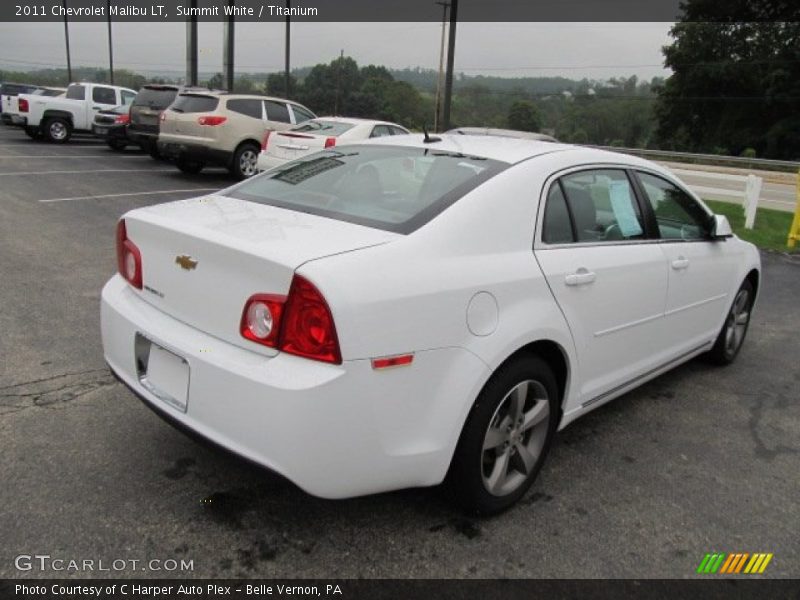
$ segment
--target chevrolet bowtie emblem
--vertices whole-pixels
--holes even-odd
[[[198,261],[187,255],[178,255],[175,260],[175,263],[179,265],[182,269],[187,270],[192,270],[197,267]]]

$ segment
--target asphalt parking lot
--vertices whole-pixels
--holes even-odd
[[[79,140],[60,146],[30,141],[19,129],[0,128],[0,526],[0,578],[55,576],[75,573],[19,571],[14,557],[38,554],[68,560],[193,560],[192,572],[141,571],[140,567],[80,576],[309,577],[638,577],[692,577],[706,552],[766,552],[775,554],[764,576],[800,578],[800,258],[764,254],[764,285],[745,345],[735,366],[722,370],[694,360],[579,420],[561,433],[535,486],[515,509],[488,520],[468,518],[452,509],[438,489],[412,490],[337,502],[312,498],[289,483],[229,455],[202,447],[165,424],[110,375],[103,361],[99,328],[99,293],[115,269],[114,228],[118,216],[132,208],[189,197],[232,183],[221,169],[188,176],[139,152],[115,153],[102,144]]]

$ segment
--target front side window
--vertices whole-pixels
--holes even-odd
[[[618,169],[597,169],[577,172],[566,175],[560,179],[561,190],[564,195],[576,242],[582,243],[601,242],[613,242],[644,238],[643,218],[630,181],[625,171]],[[554,215],[558,214],[558,209],[554,209]]]
[[[117,105],[116,94],[115,90],[113,88],[101,87],[94,87],[92,93],[92,100],[97,103],[104,104]]]
[[[309,111],[297,105],[292,105],[292,110],[295,116],[295,120],[298,124],[315,118],[315,116]]]
[[[410,233],[432,219],[467,193],[509,165],[502,162],[463,154],[393,146],[360,146],[354,145],[319,152],[288,163],[247,181],[227,193],[233,197],[400,233]]]
[[[710,215],[692,198],[685,192],[663,178],[642,172],[637,172],[637,176],[641,182],[648,200],[654,212],[660,236],[664,239],[676,239],[691,240],[706,239],[710,233]]]

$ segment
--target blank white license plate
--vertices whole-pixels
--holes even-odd
[[[189,378],[190,371],[189,366],[185,359],[151,342],[146,374],[141,380],[143,385],[155,395],[168,404],[183,412],[187,411]]]

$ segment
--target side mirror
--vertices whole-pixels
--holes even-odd
[[[733,232],[726,216],[717,214],[712,216],[711,231],[711,238],[715,240],[721,240],[733,237]]]

